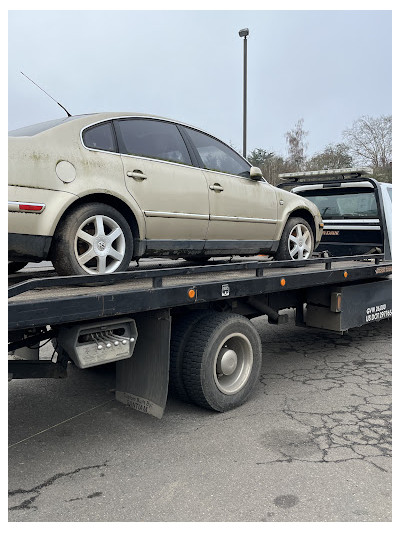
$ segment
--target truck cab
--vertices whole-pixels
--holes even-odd
[[[318,208],[321,214],[324,225],[323,235],[317,252],[325,251],[332,256],[345,256],[384,253],[385,259],[391,259],[392,221],[392,184],[379,182],[372,178],[372,169],[366,168],[348,168],[281,174],[278,176],[285,181],[277,186],[290,189],[294,193],[311,200]]]

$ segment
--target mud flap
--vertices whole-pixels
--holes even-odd
[[[135,316],[138,333],[138,337],[134,352],[131,358],[116,362],[116,399],[134,409],[159,418],[163,417],[168,391],[171,319],[169,310],[161,310]]]

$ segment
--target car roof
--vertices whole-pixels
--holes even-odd
[[[10,137],[33,136],[53,128],[62,125],[75,121],[80,120],[83,127],[99,122],[112,119],[113,118],[128,118],[133,117],[146,118],[150,118],[172,122],[188,126],[194,128],[194,127],[177,120],[150,114],[135,112],[100,112],[98,113],[94,113],[70,116],[39,123],[12,130],[8,133]]]

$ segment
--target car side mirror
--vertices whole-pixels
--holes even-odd
[[[263,179],[263,175],[261,170],[260,169],[260,168],[252,166],[250,169],[250,177],[251,179],[256,181],[260,181]]]

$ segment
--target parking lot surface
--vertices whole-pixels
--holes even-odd
[[[296,327],[293,323],[283,326],[269,325],[263,317],[253,321],[261,335],[263,346],[263,365],[259,384],[246,404],[231,412],[215,413],[169,398],[164,417],[159,420],[132,410],[114,400],[114,370],[112,366],[83,371],[71,366],[67,380],[16,380],[9,383],[9,520],[13,522],[68,521],[214,521],[289,522],[314,521],[385,522],[391,520],[391,321],[370,324],[342,336]]]

